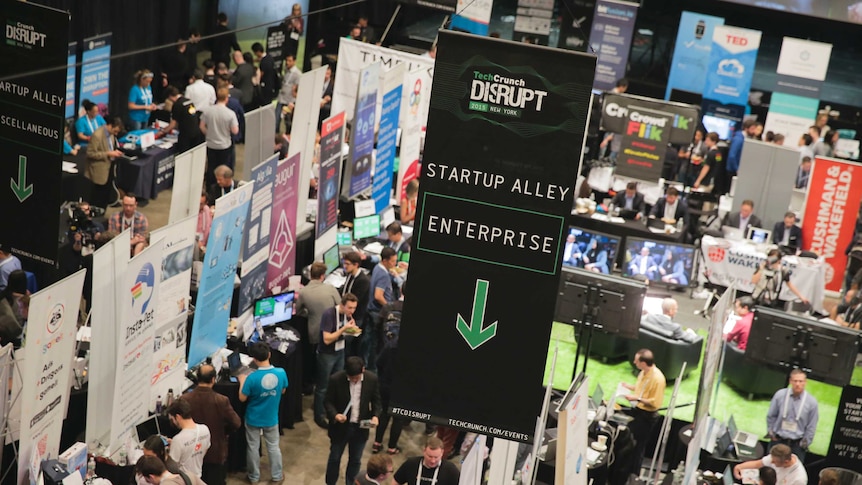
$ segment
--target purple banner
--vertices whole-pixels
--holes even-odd
[[[295,274],[295,246],[296,226],[295,215],[297,211],[299,183],[299,170],[300,153],[280,162],[277,169],[273,195],[270,229],[270,246],[269,259],[267,265],[266,294],[276,294],[284,291],[288,286],[288,278]]]
[[[318,208],[316,222],[316,234],[319,239],[327,230],[335,226],[338,221],[338,204],[339,186],[341,178],[341,159],[345,113],[342,112],[327,119],[322,123],[320,145],[320,165],[318,197]]]
[[[348,197],[355,197],[371,186],[372,153],[374,146],[376,108],[380,69],[380,63],[375,63],[366,67],[361,71],[356,104],[352,128],[351,157],[351,162],[349,169],[350,179]]]
[[[617,80],[625,77],[628,58],[639,4],[612,0],[597,0],[590,38],[591,50],[597,54],[597,62],[593,88],[599,90],[608,91],[614,88]]]

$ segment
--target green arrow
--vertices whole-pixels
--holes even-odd
[[[33,194],[33,185],[26,185],[27,157],[22,155],[19,156],[18,175],[18,180],[10,179],[10,185],[13,192],[21,203]]]
[[[473,351],[496,335],[497,321],[483,329],[484,322],[485,310],[487,299],[489,282],[487,280],[477,279],[474,295],[471,319],[469,324],[464,320],[460,313],[457,316],[456,328],[471,348]]]

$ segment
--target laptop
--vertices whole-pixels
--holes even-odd
[[[749,227],[746,236],[746,238],[756,243],[761,244],[770,244],[772,232],[770,230],[754,227]]]
[[[230,375],[234,377],[241,375],[250,373],[252,369],[249,367],[242,364],[239,351],[234,351],[227,358]]]
[[[727,426],[733,442],[737,447],[742,446],[748,448],[754,448],[757,444],[757,437],[753,434],[738,430],[733,416],[731,415],[728,420]]]
[[[744,239],[745,234],[743,230],[736,227],[730,226],[722,226],[721,229],[724,238],[729,240],[733,240],[740,241]]]
[[[733,440],[732,439],[729,431],[726,431],[720,435],[713,453],[716,456],[721,456],[728,452],[733,444]]]
[[[591,397],[589,404],[591,409],[597,409],[602,406],[604,393],[600,383],[597,383],[595,390]]]
[[[630,220],[634,220],[639,212],[637,210],[629,209],[620,209],[619,213],[619,217],[621,217],[624,219]]]
[[[666,223],[659,218],[648,218],[647,220],[647,224],[649,228],[652,228],[664,230]]]
[[[135,425],[138,441],[140,443],[144,443],[150,436],[157,435],[161,435],[158,420],[158,415],[154,415]]]

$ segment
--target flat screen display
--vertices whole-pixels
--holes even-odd
[[[563,267],[575,267],[605,274],[609,274],[613,266],[620,241],[618,237],[594,231],[589,231],[576,227],[570,227],[563,249],[562,258]]]
[[[694,246],[663,242],[631,237],[626,237],[626,243],[624,265],[622,269],[623,275],[629,277],[640,274],[644,275],[652,282],[676,285],[687,286],[692,280],[692,272],[695,250]]]
[[[327,274],[330,273],[340,266],[340,257],[338,245],[335,245],[325,252],[323,256],[324,263],[326,264],[327,270]]]
[[[267,327],[291,320],[293,313],[295,295],[293,291],[289,291],[277,295],[260,298],[255,301],[253,315],[255,326]]]
[[[352,231],[338,231],[337,234],[337,244],[340,246],[348,246],[352,245],[353,241],[353,235]]]
[[[374,215],[363,217],[354,218],[354,238],[358,240],[371,237],[378,237],[380,233],[380,215]]]
[[[862,7],[857,0],[723,0],[728,2],[796,14],[858,24],[862,24]]]
[[[702,122],[707,132],[716,132],[721,140],[727,140],[731,138],[735,122],[729,119],[708,115],[704,115],[702,118]]]

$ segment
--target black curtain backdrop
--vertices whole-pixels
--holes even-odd
[[[38,0],[34,2],[69,12],[71,16],[70,41],[77,41],[80,49],[83,39],[105,33],[112,33],[111,48],[112,56],[170,43],[188,36],[189,24],[190,0],[149,0],[136,2],[109,0]],[[159,51],[152,51],[111,60],[111,69],[109,107],[110,113],[126,119],[128,93],[134,83],[133,74],[144,67],[155,72],[159,69]],[[158,90],[154,83],[154,94]]]

